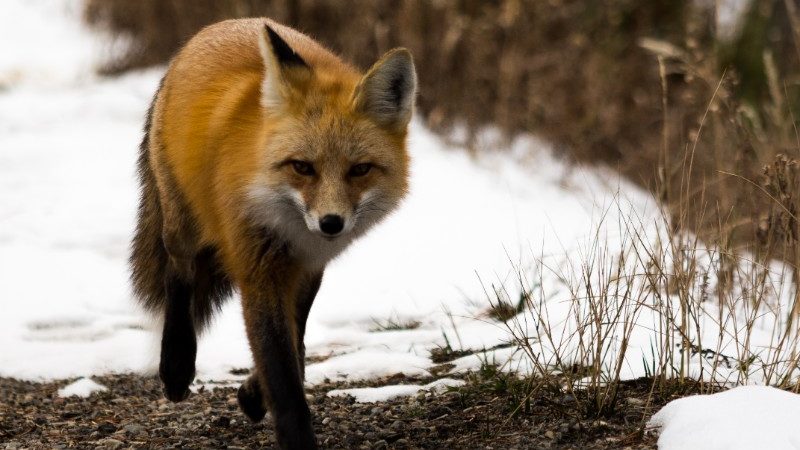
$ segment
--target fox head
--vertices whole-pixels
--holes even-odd
[[[258,178],[250,187],[250,194],[264,221],[299,250],[303,258],[313,265],[323,264],[395,208],[407,191],[409,158],[406,149],[407,129],[413,112],[417,81],[411,53],[404,49],[395,49],[388,52],[363,75],[330,55],[319,55],[320,49],[307,49],[308,58],[304,59],[287,41],[300,45],[296,39],[284,39],[269,25],[265,25],[259,41],[264,67],[264,76],[261,88],[261,103],[264,114]],[[294,30],[280,28],[285,36]]]

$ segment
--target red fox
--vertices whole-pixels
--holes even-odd
[[[308,314],[320,285],[326,264],[398,205],[407,191],[409,158],[406,148],[407,128],[413,113],[417,82],[412,56],[405,48],[388,51],[364,75],[302,33],[265,18],[224,21],[207,27],[189,41],[173,59],[148,112],[138,165],[142,192],[130,259],[134,292],[144,307],[164,319],[159,370],[166,397],[175,402],[186,398],[195,373],[196,337],[234,288],[241,293],[247,336],[256,367],[237,394],[242,411],[253,421],[261,421],[269,408],[274,418],[278,445],[285,449],[309,449],[317,446],[304,390],[304,333]]]

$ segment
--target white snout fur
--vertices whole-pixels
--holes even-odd
[[[319,214],[313,211],[309,211],[299,192],[289,187],[269,187],[261,183],[252,183],[247,192],[247,215],[254,223],[266,226],[273,230],[279,238],[288,242],[298,258],[310,269],[320,269],[337,256],[355,239],[363,234],[384,216],[389,209],[389,205],[378,205],[380,196],[376,191],[367,191],[362,196],[352,215],[344,216],[345,226],[341,233],[332,239],[323,234],[319,227]]]

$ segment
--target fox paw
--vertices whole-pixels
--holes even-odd
[[[264,398],[257,379],[253,375],[240,386],[237,396],[239,404],[241,409],[250,420],[255,423],[260,422],[265,416],[267,411],[264,405]]]
[[[159,375],[163,385],[163,391],[166,398],[173,402],[179,402],[185,400],[190,394],[189,386],[193,380],[195,375],[195,370],[194,361],[166,361],[162,360],[159,369]]]

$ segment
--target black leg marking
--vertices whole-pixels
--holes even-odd
[[[208,325],[213,315],[220,310],[224,303],[230,296],[232,289],[231,282],[222,268],[214,248],[206,247],[195,256],[194,291],[194,296],[192,300],[192,314],[196,333],[200,333],[203,328]]]
[[[192,286],[178,277],[168,275],[165,284],[167,300],[161,346],[161,354],[159,370],[159,374],[164,386],[164,394],[170,401],[177,402],[185,399],[190,395],[189,386],[195,377],[195,362],[197,347],[195,331],[190,311]]]
[[[273,317],[265,317],[261,329],[263,336],[259,348],[267,372],[264,377],[267,393],[272,403],[272,408],[279,447],[283,449],[317,449],[316,440],[312,427],[310,410],[306,402],[303,385],[300,374],[297,354],[286,319],[280,314],[273,314]]]
[[[296,305],[296,315],[297,335],[298,341],[297,345],[298,353],[298,359],[300,367],[301,380],[305,380],[305,351],[304,338],[307,321],[310,310],[321,284],[322,278],[322,273],[311,276],[305,290],[301,294]]]

